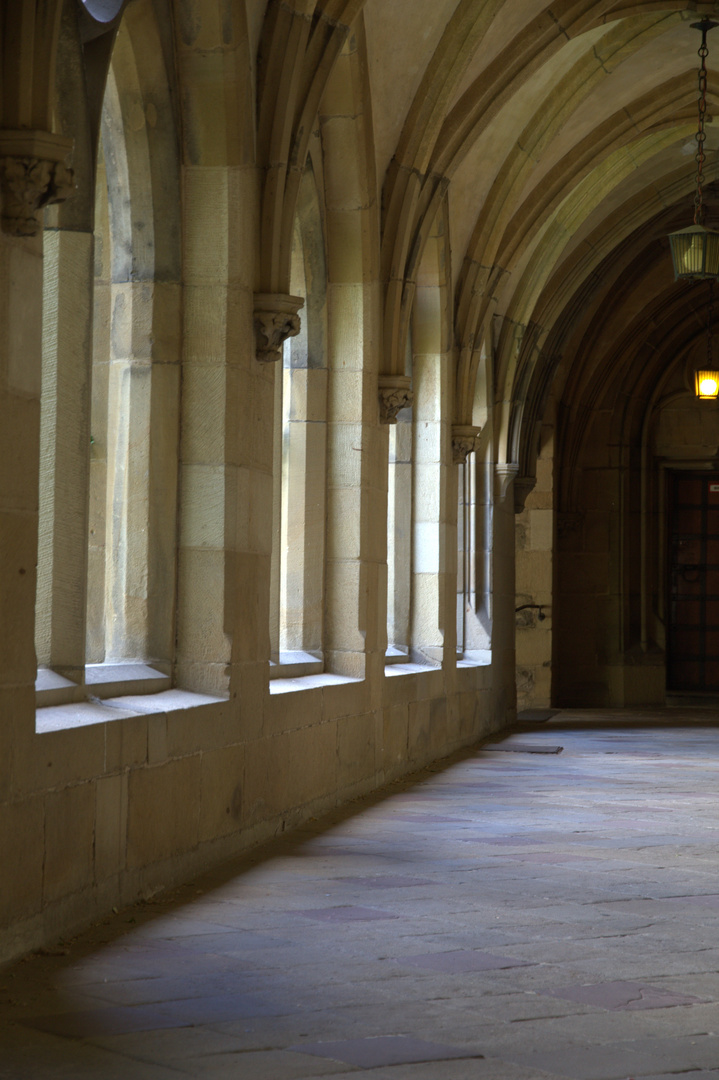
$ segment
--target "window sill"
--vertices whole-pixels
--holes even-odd
[[[270,683],[269,691],[271,695],[281,694],[332,686],[361,683],[363,679],[322,672],[291,678],[280,678]]]
[[[467,650],[457,658],[457,668],[469,668],[490,666],[492,662],[492,655],[491,650]]]
[[[300,677],[317,675],[322,673],[324,665],[322,655],[298,650],[293,651],[279,652],[279,662],[270,661],[270,680],[285,679],[293,679]]]
[[[86,700],[83,688],[73,681],[48,668],[41,667],[37,669],[35,684],[36,707],[66,704],[75,701]]]
[[[385,656],[385,665],[406,664],[410,662],[409,657],[409,652],[396,646],[389,646],[386,651]]]
[[[97,700],[38,708],[36,712],[36,733],[42,734],[106,723],[128,718],[157,713],[164,713],[224,702],[225,699],[179,690],[166,690],[159,693],[146,695],[131,695],[101,702]]]
[[[170,689],[171,681],[170,676],[149,665],[138,663],[111,663],[85,666],[85,686],[69,679],[48,668],[38,668],[35,686],[37,708],[84,703],[89,698],[107,699],[130,694],[151,694]]]
[[[171,682],[170,676],[148,664],[139,663],[109,663],[85,666],[85,681],[89,692],[100,698],[114,698],[120,694],[157,693],[170,688]]]
[[[423,664],[408,661],[404,662],[393,661],[386,664],[384,673],[386,677],[392,677],[404,675],[411,675],[434,672],[441,670],[439,666],[427,663]]]

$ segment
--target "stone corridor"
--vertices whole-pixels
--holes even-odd
[[[669,1078],[708,1080],[719,1077],[719,883],[717,879],[719,752],[717,714],[709,709],[605,712],[568,710],[452,759],[256,852],[253,857],[124,911],[82,935],[0,971],[0,1077],[4,1080],[165,1080],[187,1076],[209,1080],[323,1080],[355,1074],[378,1080],[500,1080]]]

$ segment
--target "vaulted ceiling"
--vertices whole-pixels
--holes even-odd
[[[534,1],[418,0],[410,4],[368,0],[364,7],[379,186],[384,216],[384,280],[401,273],[411,282],[426,221],[446,192],[454,280],[455,340],[458,353],[457,420],[471,422],[472,385],[489,323],[495,327],[495,397],[500,413],[498,436],[500,460],[520,460],[520,472],[531,472],[535,430],[550,396],[568,397],[575,413],[600,400],[611,409],[621,395],[645,398],[674,371],[681,376],[683,359],[705,333],[706,287],[674,284],[666,233],[692,223],[700,34],[690,24],[719,10],[714,4],[563,2],[548,7]],[[719,91],[719,32],[709,36],[709,115],[714,111]],[[708,121],[706,182],[716,178],[719,127]],[[708,191],[709,224],[719,220],[719,199]]]
[[[240,23],[245,26],[247,64],[257,66],[257,161],[265,171],[258,290],[272,293],[289,291],[289,255],[299,179],[331,73],[342,50],[355,49],[363,66],[362,104],[371,134],[369,181],[381,213],[380,273],[385,295],[380,368],[388,375],[404,371],[408,330],[422,259],[439,216],[446,245],[453,354],[457,368],[454,422],[472,424],[476,378],[485,357],[491,355],[497,461],[519,462],[520,474],[532,475],[538,425],[551,398],[576,411],[601,400],[610,410],[621,395],[642,399],[672,371],[682,377],[684,359],[704,334],[706,289],[674,284],[665,234],[692,221],[699,33],[690,25],[706,14],[719,16],[719,2],[560,0],[548,7],[540,0],[212,0],[175,5],[166,0],[152,0],[164,23],[176,20],[182,36],[195,23],[237,36]],[[39,52],[29,57],[32,95],[2,101],[6,127],[45,126],[52,75]],[[710,35],[706,184],[716,180],[719,126],[710,119],[719,95],[718,29]],[[57,35],[61,2],[37,4],[49,27],[28,43]],[[119,0],[82,0],[87,10],[114,12]],[[16,48],[8,31],[5,50],[23,64],[21,26]],[[719,222],[719,200],[709,190],[708,223]],[[248,109],[236,113],[247,126],[253,122]]]

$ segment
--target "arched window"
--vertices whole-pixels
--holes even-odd
[[[488,427],[491,423],[490,396],[491,367],[485,345],[482,350],[476,383],[472,421],[483,433],[480,451],[468,453],[465,463],[458,466],[458,514],[457,636],[458,654],[479,663],[489,663],[491,650],[493,509],[493,467],[491,461],[491,439]]]
[[[291,293],[305,298],[300,333],[284,342],[282,369],[275,374],[275,409],[273,534],[274,540],[271,583],[271,635],[272,677],[318,672],[323,669],[324,579],[327,464],[327,413],[328,371],[326,341],[326,275],[323,232],[314,177],[310,165],[303,176],[295,223],[292,254]]]
[[[444,212],[438,212],[418,273],[405,362],[405,374],[411,375],[414,398],[411,408],[400,411],[389,437],[388,520],[388,664],[401,662],[403,657],[418,664],[436,665],[442,662],[445,642],[447,587],[446,547],[450,517],[446,497],[449,445],[448,404],[450,399],[449,330],[446,271],[446,234]]]
[[[45,243],[39,565],[36,634],[42,704],[83,699],[86,694],[103,697],[170,687],[175,635],[176,539],[180,372],[180,189],[175,124],[158,23],[149,4],[129,5],[117,32],[104,95],[97,154],[93,232],[65,229],[61,218],[46,228]],[[74,325],[67,325],[66,311],[73,312]]]
[[[397,412],[396,423],[389,427],[387,551],[388,580],[387,589],[387,663],[395,663],[409,659],[411,636],[411,610],[413,527],[413,444],[414,438],[413,409],[411,405]],[[411,340],[405,367],[405,373],[411,376]]]

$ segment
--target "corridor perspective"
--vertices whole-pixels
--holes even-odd
[[[0,1009],[0,1080],[290,1080],[364,1072],[382,1080],[716,1079],[719,1066],[716,809],[719,700],[719,0],[0,0]]]
[[[709,710],[560,711],[550,719],[462,752],[295,832],[174,892],[121,911],[76,938],[39,952],[1,973],[0,1078],[7,1080],[334,1080],[356,1075],[381,1080],[715,1080],[719,1075],[719,884],[717,877],[719,750],[717,714]]]

